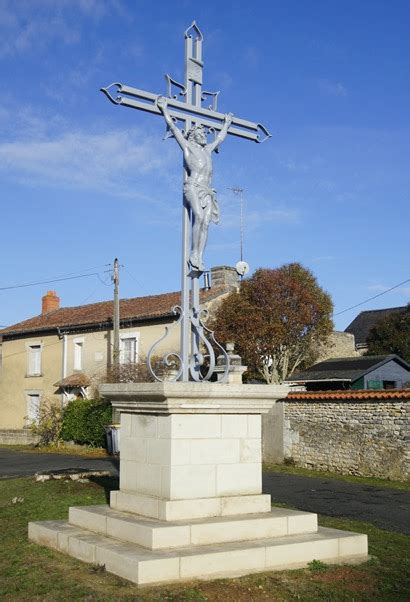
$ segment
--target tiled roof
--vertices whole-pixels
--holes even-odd
[[[295,392],[290,392],[286,399],[291,400],[308,400],[312,401],[317,399],[324,400],[345,400],[347,401],[359,399],[379,400],[410,399],[410,389],[403,389],[401,390],[358,390],[336,391]]]
[[[113,310],[113,300],[74,307],[65,307],[31,318],[8,327],[0,331],[0,336],[19,334],[34,332],[54,330],[79,326],[95,326],[112,322]],[[180,304],[181,293],[178,291],[164,294],[120,300],[120,315],[121,325],[128,321],[135,320],[139,321],[171,316],[173,307]],[[207,291],[201,291],[201,302],[205,303],[231,290],[227,287],[214,287]]]
[[[339,358],[329,359],[314,365],[306,370],[292,374],[287,380],[291,382],[307,382],[318,381],[341,380],[349,381],[353,382],[374,368],[387,362],[393,360],[409,370],[409,365],[397,355],[392,354],[390,355],[358,356],[358,357]]]
[[[358,316],[349,324],[345,330],[346,332],[354,335],[356,345],[362,345],[366,344],[370,331],[376,324],[379,320],[398,312],[407,309],[404,305],[403,307],[385,308],[386,309],[364,311],[358,314]]]

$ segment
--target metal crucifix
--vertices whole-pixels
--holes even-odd
[[[164,356],[164,362],[168,367],[177,362],[178,368],[174,380],[187,381],[209,380],[212,376],[215,365],[214,343],[225,357],[225,369],[222,381],[226,379],[229,368],[229,360],[225,350],[216,342],[212,332],[203,324],[204,310],[200,308],[199,293],[199,279],[204,270],[203,255],[207,239],[209,222],[219,222],[219,209],[212,183],[212,152],[216,151],[227,135],[232,135],[259,143],[269,138],[270,134],[263,125],[238,118],[230,113],[224,114],[217,111],[218,92],[207,92],[202,90],[203,76],[202,45],[203,36],[195,22],[185,31],[185,81],[182,85],[166,74],[167,97],[117,83],[100,89],[113,103],[163,116],[167,125],[167,137],[174,137],[184,153],[184,180],[182,246],[182,281],[181,306],[174,307],[174,312],[179,315],[177,323],[181,325],[180,353],[170,353]],[[166,326],[166,333],[151,347],[147,358],[150,371],[157,380],[163,379],[152,370],[151,359],[156,347],[167,336],[168,330]],[[207,131],[214,134],[214,140],[208,144]],[[210,99],[212,104],[203,108],[202,103]],[[176,126],[178,122],[183,122],[183,131]],[[116,89],[116,97],[110,92]],[[200,351],[205,347],[206,353]],[[176,87],[178,94],[173,92]]]

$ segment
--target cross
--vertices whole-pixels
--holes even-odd
[[[219,92],[208,92],[203,90],[203,69],[202,50],[203,36],[195,21],[185,32],[185,79],[184,84],[179,83],[168,75],[165,76],[167,84],[166,111],[168,120],[167,137],[176,135],[177,140],[184,140],[173,123],[182,122],[185,137],[193,126],[202,126],[215,134],[216,139],[230,135],[259,143],[263,142],[271,136],[267,129],[260,123],[248,121],[231,115],[228,128],[227,116],[217,110]],[[181,325],[180,353],[169,354],[178,359],[180,366],[175,379],[186,382],[192,379],[197,381],[210,379],[215,365],[215,359],[212,343],[219,347],[225,357],[225,379],[229,368],[229,361],[226,353],[211,336],[211,341],[206,337],[210,333],[201,320],[202,312],[199,301],[199,278],[203,271],[203,266],[193,263],[190,257],[190,243],[194,221],[192,208],[184,193],[183,200],[182,254],[182,278],[181,307],[177,307],[179,315],[178,321]],[[101,90],[112,103],[159,115],[164,116],[162,95],[157,94],[118,83],[114,83]],[[200,351],[201,343],[206,347],[209,360],[207,371],[203,374],[204,357]],[[184,174],[184,183],[188,181],[189,175],[185,167]],[[153,351],[155,344],[148,354],[148,364]],[[170,366],[170,359],[169,355],[163,359]],[[212,102],[206,107],[202,106],[204,102]],[[208,187],[208,196],[214,195]],[[157,375],[153,373],[156,379],[161,380]]]

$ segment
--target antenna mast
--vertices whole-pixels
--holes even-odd
[[[243,259],[243,195],[244,189],[237,187],[236,187],[227,188],[230,190],[237,196],[239,197],[240,205],[240,260],[242,263]]]

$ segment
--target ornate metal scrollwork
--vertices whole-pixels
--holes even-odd
[[[121,104],[122,98],[119,94],[121,92],[122,84],[117,82],[114,82],[108,86],[100,89],[107,97],[113,104]],[[115,87],[118,95],[115,97],[112,95],[110,89],[112,88]]]
[[[259,123],[258,125],[258,129],[257,142],[260,143],[264,142],[272,136],[265,126],[264,125]],[[264,136],[262,139],[259,133],[260,130],[263,134]]]
[[[202,91],[201,98],[202,101],[206,101],[208,97],[212,97],[212,104],[208,106],[209,110],[216,111],[217,111],[217,108],[218,96],[220,92],[221,91],[213,92]]]
[[[177,381],[180,377],[182,372],[182,359],[179,353],[175,352],[168,352],[163,355],[161,364],[162,363],[165,370],[172,367],[172,365],[179,364],[176,374],[172,376],[168,376],[165,378],[155,372],[155,370],[152,364],[152,359],[154,356],[154,352],[158,345],[168,336],[170,329],[176,327],[181,321],[183,317],[183,309],[179,306],[173,306],[172,311],[175,315],[179,313],[178,319],[170,326],[165,326],[165,332],[150,348],[147,355],[147,366],[152,377],[156,380],[162,382],[166,380],[173,382]]]
[[[176,100],[178,98],[178,94],[174,93],[172,89],[174,85],[174,87],[178,88],[180,97],[181,96],[186,96],[187,93],[186,88],[184,85],[178,82],[172,78],[167,74],[166,73],[165,77],[167,84],[167,96]]]
[[[189,362],[190,374],[193,381],[199,382],[211,380],[215,370],[216,362],[214,346],[218,348],[225,360],[225,368],[219,382],[225,382],[229,372],[229,357],[226,351],[216,339],[213,331],[206,326],[203,321],[208,315],[207,310],[193,307],[189,317],[193,339],[195,340]],[[165,332],[151,347],[147,355],[147,365],[150,373],[155,380],[162,382],[166,380],[171,382],[175,382],[179,380],[182,373],[182,359],[180,354],[173,351],[165,353],[162,357],[161,363],[165,371],[178,363],[178,370],[173,376],[160,374],[156,370],[152,363],[155,350],[161,342],[165,340],[169,333],[170,329],[176,327],[181,321],[183,317],[183,309],[179,306],[175,306],[172,310],[174,314],[179,314],[178,319],[170,326],[165,326]],[[205,352],[201,352],[201,347]]]

